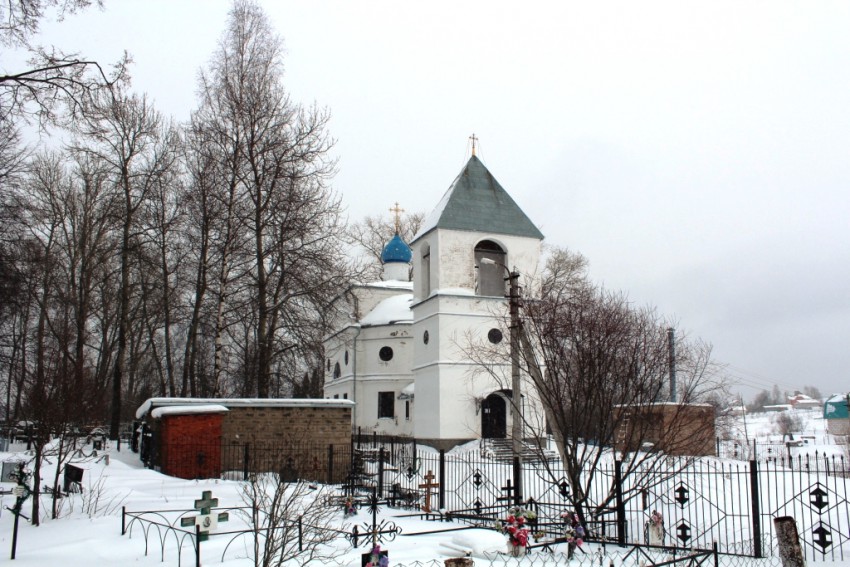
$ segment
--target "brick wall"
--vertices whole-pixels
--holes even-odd
[[[207,478],[218,478],[221,473],[221,454],[222,414],[189,414],[164,416],[162,420],[160,437],[162,445],[160,462],[161,470],[164,474],[186,479]]]

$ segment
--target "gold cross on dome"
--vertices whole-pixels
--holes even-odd
[[[472,156],[476,156],[476,152],[478,139],[476,135],[474,133],[468,138],[471,140],[472,148]]]
[[[394,206],[388,210],[394,214],[394,218],[395,228],[396,233],[400,233],[401,217],[401,213],[405,212],[405,210],[401,208],[397,201]]]

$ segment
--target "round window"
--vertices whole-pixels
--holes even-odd
[[[385,346],[380,349],[379,354],[379,358],[383,361],[390,361],[393,357],[393,352],[392,348],[388,346]]]
[[[423,335],[423,341],[426,346],[429,342],[429,332],[426,330]]]
[[[501,331],[496,328],[492,328],[488,333],[488,339],[491,343],[496,344],[500,343],[503,339],[503,335]]]

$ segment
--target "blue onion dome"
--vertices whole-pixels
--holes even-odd
[[[387,243],[382,252],[381,259],[382,263],[410,263],[412,258],[412,253],[410,248],[400,237],[397,232],[394,237]]]

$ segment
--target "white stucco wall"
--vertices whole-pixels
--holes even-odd
[[[505,264],[511,270],[516,269],[521,275],[520,285],[524,287],[526,296],[537,296],[536,283],[540,257],[541,241],[533,238],[464,231],[437,229],[415,242],[412,248],[413,253],[414,295],[418,301],[439,290],[454,289],[466,289],[474,292],[476,285],[476,273],[474,253],[475,245],[484,240],[490,240],[500,245],[507,252]],[[431,267],[430,272],[430,286],[425,286],[422,275],[428,271],[422,269],[422,251],[430,246]],[[423,293],[428,288],[429,294]]]

